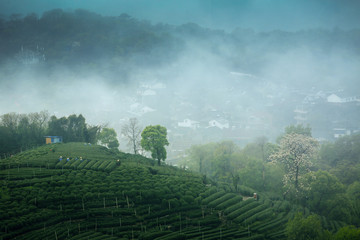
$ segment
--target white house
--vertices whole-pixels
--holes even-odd
[[[229,122],[226,120],[213,120],[209,121],[209,127],[217,127],[221,129],[229,128]]]
[[[143,91],[139,90],[137,92],[138,95],[145,96],[155,96],[156,94],[156,92],[155,91],[150,89],[147,89]]]
[[[336,138],[336,139],[344,136],[352,134],[351,133],[351,131],[347,129],[343,128],[334,128],[333,130],[334,134],[334,138]]]
[[[357,96],[355,96],[343,98],[340,97],[335,94],[332,94],[327,97],[327,101],[331,103],[341,103],[356,102],[360,101],[360,98]]]
[[[327,97],[327,102],[334,103],[341,103],[343,102],[342,98],[341,98],[335,94],[332,94]]]
[[[137,116],[141,116],[147,113],[155,111],[155,109],[153,109],[147,106],[145,106],[141,104],[137,103],[134,103],[130,105],[130,110],[128,112]]]
[[[185,127],[193,129],[199,128],[199,122],[188,119],[184,119],[182,122],[178,122],[178,126],[181,127]]]

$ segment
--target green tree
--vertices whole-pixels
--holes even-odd
[[[11,133],[15,135],[17,131],[20,115],[15,113],[8,113],[1,116],[1,125],[7,128]]]
[[[119,147],[119,143],[117,139],[117,135],[116,131],[112,128],[103,128],[99,134],[98,139],[99,142],[107,147],[111,149],[117,148]]]
[[[17,149],[18,145],[16,140],[15,135],[13,135],[9,129],[3,126],[0,126],[0,158],[1,158],[8,153],[13,153],[14,150]]]
[[[248,155],[242,153],[237,155],[237,160],[241,163],[237,166],[241,165],[242,166],[237,169],[237,171],[240,177],[240,181],[242,185],[245,185],[254,189],[255,189],[259,190],[263,188],[262,176],[264,164],[261,159]]]
[[[47,134],[49,135],[62,136],[65,143],[67,141],[66,136],[67,127],[68,121],[66,117],[59,118],[59,120],[54,114],[52,117],[51,115],[48,125]]]
[[[327,143],[322,145],[320,152],[319,165],[322,169],[326,169],[338,178],[343,184],[349,185],[356,181],[360,181],[360,134],[354,134],[349,136],[345,136],[338,139],[333,143]]]
[[[228,179],[232,179],[234,175],[235,172],[233,167],[232,166],[234,162],[234,157],[233,159],[234,154],[237,150],[237,147],[234,142],[230,141],[223,141],[221,142],[216,144],[214,151],[214,163],[215,177],[220,180],[221,179],[226,181]]]
[[[360,162],[360,133],[341,137],[333,143],[327,143],[322,145],[320,153],[321,159],[323,162],[328,164],[332,167],[336,166],[340,162],[344,160],[348,161],[352,164]]]
[[[312,165],[311,159],[316,155],[318,147],[318,142],[314,139],[308,136],[302,134],[292,133],[284,136],[281,141],[279,151],[271,155],[270,158],[273,162],[278,162],[284,165],[285,171],[284,179],[283,180],[286,190],[284,194],[293,193],[296,198],[298,198],[300,193],[301,187],[299,183],[300,178],[306,173],[309,172]]]
[[[338,231],[335,235],[335,240],[356,240],[360,239],[360,229],[358,229],[353,226],[345,226],[338,230]]]
[[[320,215],[325,216],[331,219],[335,220],[339,220],[350,223],[352,212],[350,201],[345,194],[345,187],[336,177],[325,171],[318,171],[314,173],[308,173],[304,179],[306,179],[304,184],[307,188],[307,206],[311,211],[315,212]]]
[[[149,125],[151,126],[148,126],[142,131],[141,136],[142,137],[141,141],[141,145],[144,150],[152,152],[151,153],[151,155],[153,159],[157,159],[158,161],[158,165],[162,164],[161,163],[161,160],[165,160],[167,156],[167,152],[166,151],[165,146],[169,145],[169,143],[167,139],[167,130],[165,127],[158,125],[154,125],[156,126]]]
[[[87,127],[85,130],[84,134],[86,141],[87,142],[95,144],[97,140],[98,135],[101,129],[101,127],[99,126],[90,126],[92,125],[88,126]]]
[[[96,143],[96,136],[100,129],[100,126],[88,126],[84,117],[80,114],[77,116],[74,114],[68,117],[64,117],[58,118],[52,115],[50,119],[48,123],[47,135],[53,135],[62,136],[65,142],[85,142]]]
[[[190,147],[191,148],[187,150],[187,153],[188,157],[187,157],[185,165],[191,169],[199,172],[205,174],[210,174],[208,166],[208,164],[210,160],[213,156],[214,143],[208,143],[210,144],[200,145],[194,145]]]
[[[261,168],[260,166],[262,173],[262,189],[265,190],[267,184],[266,171],[266,166],[269,160],[269,156],[276,151],[277,145],[268,142],[267,138],[263,136],[258,138],[255,141],[255,143],[251,143],[247,144],[243,150],[244,154],[246,155],[254,157],[257,159],[261,159],[262,161]]]
[[[356,181],[349,186],[347,190],[347,197],[350,199],[352,208],[353,210],[352,219],[352,223],[358,225],[359,227],[360,223],[360,182]]]
[[[49,113],[46,111],[42,111],[38,113],[37,112],[28,114],[29,122],[30,122],[31,134],[37,143],[42,143],[44,140],[44,136],[46,132],[48,122],[49,118]]]
[[[302,213],[297,213],[293,219],[289,220],[286,227],[286,233],[289,240],[310,240],[321,239],[324,234],[324,232],[322,228],[320,217],[317,215],[311,215],[307,217],[303,217]]]
[[[285,134],[294,134],[292,133],[304,135],[310,137],[312,137],[311,129],[310,125],[305,126],[301,124],[297,124],[299,125],[290,125],[285,128]]]
[[[4,131],[8,139],[9,140],[5,140],[7,146],[12,146],[9,148],[9,152],[14,153],[20,151],[29,147],[38,145],[43,144],[44,140],[43,136],[44,136],[46,130],[48,117],[48,113],[45,111],[38,113],[20,114],[14,113],[10,113],[0,116],[0,125],[8,130]],[[5,139],[4,136],[1,138]]]
[[[285,128],[285,133],[279,136],[276,140],[277,143],[280,143],[283,137],[290,134],[298,134],[310,137],[312,137],[312,130],[310,126],[311,125],[304,126],[303,124],[299,124],[297,125],[290,125],[286,127]]]
[[[86,141],[85,136],[85,132],[87,127],[86,125],[85,118],[80,113],[77,117],[75,114],[73,114],[68,117],[67,134],[68,141],[77,142],[84,142]]]

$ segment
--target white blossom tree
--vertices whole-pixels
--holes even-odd
[[[316,139],[302,134],[292,133],[284,136],[280,143],[280,147],[279,151],[271,155],[270,158],[273,162],[278,163],[282,163],[285,169],[285,174],[283,179],[283,183],[286,190],[285,191],[284,196],[290,192],[295,193],[295,197],[299,197],[299,195],[304,187],[302,184],[301,179],[304,174],[310,172],[310,168],[312,165],[311,161],[316,154],[318,150],[319,145]]]

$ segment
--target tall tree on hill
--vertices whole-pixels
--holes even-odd
[[[137,154],[139,150],[140,146],[141,138],[141,127],[140,127],[137,119],[135,118],[130,118],[129,123],[122,126],[121,133],[127,138],[128,142],[128,146],[130,146],[133,151],[134,154]]]
[[[149,125],[151,126],[148,126],[142,131],[141,136],[142,137],[141,141],[141,145],[144,150],[152,152],[151,153],[151,155],[153,159],[157,159],[158,160],[158,164],[160,167],[161,163],[161,160],[165,160],[167,156],[167,152],[166,151],[165,146],[169,145],[169,143],[167,139],[167,129],[164,127],[159,125],[153,126]]]

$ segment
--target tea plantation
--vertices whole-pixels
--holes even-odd
[[[287,202],[261,193],[258,202],[253,199],[244,200],[240,193],[231,192],[229,188],[207,184],[203,176],[171,166],[157,166],[155,161],[140,156],[113,152],[102,146],[79,143],[47,145],[0,160],[0,179],[1,183],[0,210],[0,239],[153,239],[285,239],[285,225],[290,217],[297,211],[307,211],[292,206]],[[341,222],[327,221],[324,217],[323,224],[327,229],[336,230],[342,226]]]

